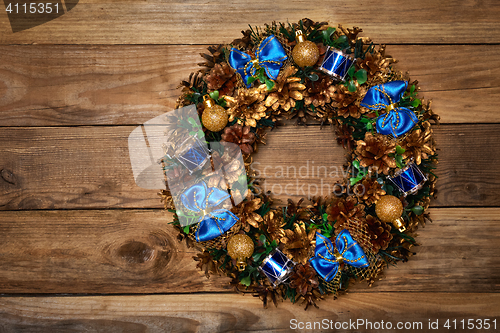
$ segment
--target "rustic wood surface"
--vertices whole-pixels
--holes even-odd
[[[0,303],[2,310],[2,322],[0,327],[6,332],[121,332],[125,333],[156,332],[293,332],[299,331],[312,332],[396,332],[400,330],[365,329],[370,321],[372,326],[383,319],[385,323],[390,322],[394,329],[399,322],[409,327],[408,332],[459,332],[464,330],[451,330],[443,328],[447,320],[477,319],[498,317],[498,306],[491,306],[500,303],[500,293],[468,293],[466,303],[462,293],[415,293],[381,292],[368,294],[364,293],[349,294],[336,300],[322,301],[320,309],[313,308],[305,312],[302,307],[288,303],[280,303],[277,308],[263,309],[260,300],[250,296],[202,294],[184,295],[53,297],[1,298]],[[325,319],[329,328],[330,322],[350,325],[358,320],[363,320],[359,327],[343,325],[348,329],[330,330],[317,325],[315,330],[291,330],[292,325],[312,325],[316,322],[322,323]],[[433,323],[438,321],[440,330],[429,330],[429,318]],[[490,330],[467,330],[467,332],[484,332],[494,331],[490,326]]]
[[[0,126],[110,125],[140,124],[173,108],[179,92],[176,88],[189,73],[199,69],[197,63],[203,62],[198,53],[207,52],[205,45],[43,45],[10,45],[0,47]],[[411,78],[419,81],[422,87],[422,96],[433,101],[433,107],[440,112],[443,123],[495,123],[500,121],[500,116],[497,111],[496,98],[500,90],[500,85],[496,79],[500,74],[500,45],[390,45],[386,51],[400,62],[395,66],[411,73]],[[471,63],[471,59],[482,59]]]
[[[500,182],[497,177],[500,163],[499,125],[500,69],[500,3],[494,0],[410,1],[236,1],[115,1],[81,0],[70,12],[46,24],[13,34],[2,1],[0,11],[0,332],[291,332],[290,319],[301,322],[365,320],[423,322],[422,331],[430,331],[427,322],[439,320],[439,331],[448,332],[443,326],[447,319],[495,319],[500,326],[500,260],[498,241],[500,234]],[[429,209],[434,222],[420,230],[412,260],[386,270],[385,277],[370,288],[363,284],[354,285],[346,296],[319,302],[320,309],[303,311],[303,307],[287,303],[264,310],[259,299],[233,294],[225,277],[205,278],[191,258],[198,252],[178,242],[170,222],[171,214],[164,212],[155,191],[140,189],[134,184],[127,149],[127,137],[135,126],[174,108],[178,83],[196,69],[207,44],[232,41],[250,24],[259,25],[277,20],[293,22],[304,17],[359,27],[377,44],[388,44],[386,52],[399,60],[397,67],[410,73],[422,86],[421,95],[433,100],[433,109],[441,115],[441,126],[434,130],[439,150],[438,197]],[[257,152],[255,169],[271,174],[279,166],[343,166],[345,151],[337,145],[331,129],[314,126],[299,128],[288,125],[270,132],[267,145]],[[290,178],[267,177],[266,185],[275,190],[297,180]],[[321,185],[321,176],[311,174],[298,178],[298,185]],[[338,331],[371,331],[353,327]],[[277,194],[278,202],[289,196]]]
[[[209,291],[229,291],[228,278],[214,276],[207,281],[192,259],[198,252],[177,241],[177,232],[168,223],[171,219],[171,214],[156,210],[72,210],[68,211],[46,211],[0,212],[2,241],[0,252],[0,285],[3,292],[10,293],[155,293],[179,293]],[[409,262],[388,269],[384,278],[371,288],[363,283],[357,284],[351,291],[362,290],[376,293],[396,291],[405,292],[460,292],[466,290],[477,292],[499,292],[500,258],[495,240],[500,236],[500,208],[473,209],[436,208],[429,211],[434,222],[419,230],[418,242],[422,245],[413,248],[416,254]]]

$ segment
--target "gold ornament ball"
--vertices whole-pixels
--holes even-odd
[[[252,240],[248,235],[242,234],[236,234],[230,239],[227,245],[227,251],[230,257],[236,260],[239,271],[244,271],[246,266],[246,259],[253,255],[254,249],[254,244]]]
[[[202,116],[202,122],[205,127],[209,130],[213,132],[218,132],[225,128],[228,122],[228,116],[225,109],[221,106],[216,104],[215,101],[206,95],[203,102],[205,107]]]
[[[297,45],[293,48],[292,53],[292,57],[294,61],[297,65],[301,67],[312,66],[318,61],[319,57],[319,50],[317,46],[314,42],[308,41],[305,38],[305,37],[299,29],[296,33]]]
[[[395,221],[401,217],[403,213],[403,205],[401,201],[397,197],[390,195],[383,196],[377,201],[375,209],[377,215],[380,220],[387,223],[391,223]]]

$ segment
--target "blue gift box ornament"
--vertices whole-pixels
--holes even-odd
[[[376,121],[376,129],[378,133],[385,135],[391,135],[396,138],[408,132],[418,123],[418,119],[414,112],[407,108],[396,105],[401,100],[409,82],[398,80],[374,86],[368,90],[360,105],[368,108],[372,110],[381,110],[385,109],[386,113],[379,116]]]
[[[181,146],[175,155],[176,159],[191,173],[192,173],[203,168],[203,167],[210,158],[210,152],[204,143],[199,140],[197,136],[191,136],[186,139],[181,145]]]
[[[295,265],[295,263],[291,260],[284,254],[278,249],[275,249],[263,260],[259,270],[265,274],[268,279],[273,285],[275,287],[281,283],[286,281],[292,272]]]
[[[402,169],[397,171],[392,177],[390,176],[388,177],[395,186],[405,195],[413,194],[423,187],[423,186],[428,179],[412,160],[407,166]]]
[[[230,197],[227,192],[215,187],[208,187],[206,183],[202,181],[191,186],[181,194],[180,199],[185,208],[195,213],[202,214],[198,221],[199,224],[195,234],[196,241],[201,242],[210,240],[222,235],[230,229],[230,228],[240,219],[227,209],[208,210],[217,206]]]
[[[349,70],[355,62],[356,60],[355,58],[341,51],[336,49],[329,46],[326,52],[322,63],[319,69],[333,77],[335,79],[342,81],[344,81],[347,74]]]
[[[248,78],[255,75],[260,68],[264,68],[267,75],[270,79],[276,80],[284,61],[287,59],[286,53],[281,44],[273,34],[261,41],[258,47],[254,59],[248,54],[234,48],[233,47],[230,51],[228,62],[241,76],[244,83],[249,88],[251,84],[248,84]]]
[[[315,256],[310,259],[311,264],[319,275],[327,282],[332,281],[339,271],[342,262],[351,266],[361,268],[369,267],[369,263],[363,250],[355,240],[352,237],[348,231],[344,229],[337,235],[334,246],[328,238],[316,232],[316,241]]]

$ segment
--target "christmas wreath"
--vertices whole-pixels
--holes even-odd
[[[284,299],[316,306],[319,300],[330,294],[336,296],[346,289],[350,281],[365,280],[371,286],[388,266],[407,261],[412,254],[417,227],[430,220],[426,210],[436,192],[433,170],[438,161],[431,123],[438,124],[439,118],[431,109],[430,102],[418,97],[418,82],[409,80],[409,74],[394,69],[395,59],[386,54],[385,46],[375,47],[369,38],[358,36],[363,31],[358,28],[331,27],[326,23],[304,19],[295,24],[273,23],[243,31],[243,37],[227,45],[210,45],[199,70],[181,84],[182,92],[175,107],[180,110],[194,104],[195,117],[187,117],[182,111],[176,115],[182,129],[173,134],[188,133],[192,136],[187,145],[184,136],[166,149],[165,158],[161,162],[168,184],[160,193],[166,208],[174,213],[173,225],[179,230],[179,239],[202,250],[194,259],[207,276],[223,273],[232,278],[232,284],[237,291],[260,297],[265,305]],[[316,121],[334,127],[338,143],[348,151],[346,163],[349,175],[333,194],[323,197],[314,197],[296,202],[290,199],[285,207],[275,207],[271,193],[262,192],[262,181],[251,167],[252,155],[265,140],[267,134],[282,119],[295,119],[298,126]],[[202,178],[208,164],[211,178]],[[243,184],[245,190],[235,191],[235,184]]]

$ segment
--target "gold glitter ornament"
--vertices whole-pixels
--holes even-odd
[[[307,41],[302,31],[297,29],[296,33],[296,37],[297,43],[292,51],[292,57],[294,61],[297,65],[301,67],[312,66],[318,61],[319,57],[319,49],[315,43],[310,41]]]
[[[246,266],[246,259],[253,255],[254,249],[254,244],[252,240],[248,235],[244,234],[236,234],[230,239],[227,245],[227,251],[230,257],[236,260],[239,271],[244,271]]]
[[[213,132],[218,132],[225,128],[227,124],[228,120],[228,116],[225,109],[221,106],[216,104],[214,100],[207,95],[203,97],[204,110],[202,116],[202,122],[205,127],[209,130]]]
[[[380,220],[387,223],[391,223],[402,232],[406,230],[403,219],[401,217],[403,213],[403,205],[401,201],[397,197],[390,195],[383,196],[377,201],[375,209],[377,215]]]

